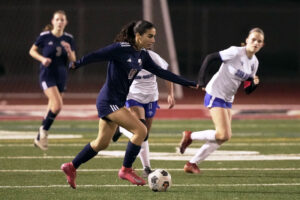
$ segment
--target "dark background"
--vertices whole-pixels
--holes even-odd
[[[265,33],[265,47],[257,54],[260,64],[258,73],[262,82],[272,84],[272,83],[281,84],[292,83],[295,87],[295,92],[299,92],[300,81],[299,77],[300,73],[300,1],[279,0],[259,1],[244,1],[212,0],[208,1],[192,0],[169,0],[168,2],[180,72],[184,76],[191,79],[196,79],[202,60],[207,53],[219,51],[233,45],[239,46],[246,38],[249,30],[254,27],[261,27]],[[86,0],[53,0],[49,1],[35,0],[27,0],[21,1],[13,0],[5,1],[1,0],[0,5],[0,89],[0,93],[15,92],[41,92],[38,83],[39,63],[29,56],[28,51],[45,25],[50,23],[54,11],[61,9],[66,11],[69,23],[65,31],[74,35],[76,41],[78,58],[87,53],[110,44],[123,25],[133,20],[141,19],[143,15],[142,0],[100,0],[96,1]],[[97,92],[104,81],[106,73],[106,63],[98,63],[87,67],[75,73],[70,74],[68,86],[70,91],[79,92]],[[157,43],[162,43],[158,38]],[[156,33],[160,34],[159,28]]]

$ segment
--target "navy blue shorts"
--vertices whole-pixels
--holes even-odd
[[[39,81],[40,85],[43,90],[45,90],[48,88],[55,86],[58,88],[59,92],[63,92],[66,90],[67,74],[66,70],[64,69],[59,70],[59,73],[54,73],[53,71],[44,69],[40,72]]]
[[[157,107],[158,108],[160,108],[158,104],[158,101],[156,101],[145,104],[140,103],[134,100],[131,99],[126,101],[126,107],[139,106],[144,108],[145,112],[145,117],[148,118],[153,118],[155,115]]]
[[[123,107],[124,107],[124,105],[120,105],[112,104],[108,102],[102,101],[97,101],[96,108],[97,106],[98,116],[100,118],[107,119],[106,116],[118,110]]]
[[[224,100],[220,98],[215,97],[207,93],[206,92],[204,99],[204,106],[209,108],[216,107],[227,108],[231,109],[232,108],[232,104],[231,102],[227,102]]]

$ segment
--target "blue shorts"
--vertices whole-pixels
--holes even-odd
[[[139,106],[144,108],[145,112],[145,117],[148,118],[153,118],[156,112],[156,109],[159,108],[160,108],[158,104],[158,101],[156,101],[145,104],[140,103],[134,100],[131,99],[126,101],[126,107]]]
[[[59,92],[63,92],[66,90],[67,74],[66,70],[65,69],[60,67],[58,71],[59,72],[55,72],[50,70],[43,69],[45,70],[41,70],[39,78],[39,82],[42,89],[45,90],[48,88],[55,86],[58,88]]]
[[[220,98],[215,97],[207,93],[206,92],[204,99],[204,106],[209,108],[216,107],[227,108],[231,109],[232,108],[232,104],[231,102],[227,102],[224,100]]]
[[[115,112],[116,111],[125,106],[123,105],[110,104],[109,102],[100,101],[102,102],[97,102],[96,106],[97,108],[98,113],[98,117],[101,118],[105,119],[105,117],[111,113]]]

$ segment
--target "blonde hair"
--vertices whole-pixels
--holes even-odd
[[[253,28],[249,31],[248,36],[248,38],[250,34],[255,32],[260,33],[264,38],[264,31],[260,28],[256,27],[254,28]],[[247,45],[243,42],[242,41],[241,46],[245,46]]]
[[[51,24],[47,24],[43,29],[43,31],[51,31],[53,29],[53,25]],[[61,14],[65,16],[66,16],[66,14],[64,10],[58,10],[53,13],[53,17],[57,14]]]

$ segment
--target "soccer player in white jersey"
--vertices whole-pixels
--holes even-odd
[[[185,164],[184,171],[188,173],[200,173],[198,166],[199,163],[204,160],[222,144],[230,139],[232,135],[231,126],[232,116],[231,109],[234,97],[241,83],[244,82],[244,89],[247,94],[251,93],[256,88],[259,83],[259,79],[256,75],[258,67],[258,61],[255,55],[264,45],[264,33],[259,27],[251,29],[247,38],[245,46],[240,47],[232,46],[229,48],[219,52],[207,55],[203,63],[199,72],[199,86],[202,86],[203,90],[205,88],[206,94],[204,100],[204,105],[209,109],[213,122],[215,126],[215,130],[205,130],[196,132],[184,131],[180,146],[180,152],[183,154],[188,146],[192,143],[193,140],[205,141],[206,142],[198,151],[190,161]],[[218,60],[222,61],[222,65],[218,71],[207,84],[206,88],[204,83],[205,71],[208,65],[214,60]]]
[[[142,144],[139,156],[143,166],[143,174],[142,176],[146,178],[152,171],[151,168],[149,156],[149,147],[148,138],[149,134],[152,124],[153,118],[155,115],[157,107],[159,109],[158,102],[159,94],[157,85],[156,76],[149,72],[143,69],[138,74],[135,78],[130,88],[129,93],[127,97],[126,106],[136,117],[146,125],[147,129],[147,136]],[[168,67],[168,63],[156,53],[148,49],[148,52],[153,61],[164,69],[166,70]],[[170,110],[175,104],[173,84],[172,82],[166,81],[166,85],[168,89],[168,95],[167,99],[169,106]],[[127,137],[130,138],[134,135],[132,133],[122,127],[119,127],[116,132],[113,138],[112,138],[115,143],[118,140],[122,133]]]

